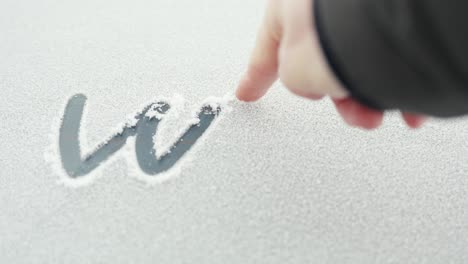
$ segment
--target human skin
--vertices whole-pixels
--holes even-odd
[[[275,81],[279,78],[286,88],[294,94],[314,100],[319,100],[326,96],[330,96],[337,111],[348,125],[370,130],[377,128],[382,124],[384,112],[368,108],[350,97],[348,92],[335,77],[326,60],[321,47],[312,17],[312,0],[268,0],[265,15],[259,30],[254,48],[251,55],[248,68],[237,89],[236,95],[239,100],[250,102],[255,101],[264,96]],[[407,125],[411,128],[419,128],[424,122],[426,117],[412,113],[402,112],[402,117]]]

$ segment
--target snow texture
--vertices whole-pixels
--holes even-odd
[[[374,132],[348,127],[341,120],[329,99],[313,102],[293,96],[278,82],[260,102],[249,104],[232,99],[232,93],[245,68],[264,9],[264,1],[237,0],[143,0],[127,1],[115,0],[51,1],[1,0],[0,5],[0,139],[0,263],[468,263],[468,118],[444,120],[432,119],[421,130],[410,130],[395,111],[386,115],[384,125]],[[80,136],[83,147],[89,152],[122,125],[126,119],[155,98],[168,98],[180,103],[179,111],[168,110],[156,140],[162,155],[193,116],[193,112],[209,97],[225,98],[231,111],[224,111],[197,144],[181,160],[178,167],[154,181],[146,181],[135,162],[132,139],[91,178],[76,189],[58,183],[60,171],[53,148],[64,107],[70,95],[84,93],[88,99]]]
[[[224,113],[228,113],[232,110],[228,103],[235,99],[233,94],[228,93],[223,97],[218,98],[211,96],[207,98],[197,107],[191,113],[190,117],[186,119],[181,118],[180,114],[186,107],[185,99],[181,96],[177,94],[172,98],[166,98],[162,97],[153,99],[144,105],[141,109],[145,109],[149,107],[144,116],[151,118],[157,118],[161,123],[153,138],[155,150],[155,158],[159,159],[164,155],[168,154],[178,140],[182,140],[182,136],[193,126],[199,125],[200,121],[198,116],[204,107],[208,107],[217,113],[215,119],[210,125],[204,135],[208,134],[212,127],[216,125],[216,121],[222,117]],[[110,160],[112,160],[112,156],[102,164],[85,176],[74,178],[70,178],[62,166],[62,162],[59,150],[59,128],[63,121],[61,118],[53,128],[53,132],[50,134],[51,146],[47,148],[44,154],[45,160],[60,179],[58,182],[70,187],[80,187],[88,185],[101,175],[101,168]],[[181,160],[167,172],[157,174],[157,176],[142,175],[142,171],[137,169],[138,165],[130,159],[135,159],[135,148],[128,148],[127,146],[120,156],[128,163],[132,164],[128,172],[129,176],[142,180],[150,184],[163,182],[179,174],[183,165],[182,160],[190,160],[186,158]],[[84,149],[81,160],[85,160],[103,146],[107,144],[115,135],[122,134],[124,129],[135,127],[138,121],[136,117],[142,115],[142,110],[127,116],[126,121],[118,125],[108,137],[93,148],[90,148],[82,144],[81,148]],[[179,124],[174,119],[183,121],[181,127],[176,131],[168,135],[162,134],[171,128],[170,123]],[[169,111],[162,113],[156,109],[166,104],[170,106]],[[85,128],[80,127],[81,132],[84,136],[79,135],[83,141],[87,142],[86,136],[87,132]],[[202,144],[203,136],[194,143]],[[125,143],[135,145],[135,141],[132,140]],[[86,104],[82,114],[85,115]],[[161,138],[165,140],[157,140]]]

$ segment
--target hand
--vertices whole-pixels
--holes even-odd
[[[383,119],[383,112],[368,108],[352,99],[346,90],[335,77],[327,62],[321,49],[312,16],[312,0],[269,0],[265,16],[257,37],[256,43],[250,59],[248,70],[238,86],[236,94],[239,99],[245,101],[254,101],[264,96],[273,83],[279,78],[288,89],[295,94],[314,100],[319,100],[327,95],[331,97],[338,112],[347,124],[368,129],[378,128],[381,124]],[[420,127],[424,121],[426,117],[408,113],[402,113],[403,118],[409,127],[414,128]]]

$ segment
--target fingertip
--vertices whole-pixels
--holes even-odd
[[[343,99],[333,99],[337,110],[342,117],[345,122],[349,125],[359,127],[364,129],[369,130],[375,129],[381,126],[383,121],[383,112],[374,110],[362,105],[356,101],[348,97]]]
[[[259,66],[255,65],[251,65],[244,76],[241,80],[238,87],[236,94],[239,99],[243,101],[255,101],[259,99],[264,96],[277,78],[276,65],[263,65]]]
[[[421,127],[426,122],[427,118],[427,117],[420,115],[408,113],[402,113],[402,116],[405,122],[409,127],[413,129],[417,129]]]
[[[239,100],[247,102],[252,102],[257,100],[261,98],[264,94],[258,93],[258,90],[254,89],[253,85],[251,81],[248,77],[244,77],[240,82],[238,87],[236,91],[236,96]]]
[[[260,97],[250,94],[252,93],[244,92],[246,91],[242,89],[238,89],[236,92],[236,96],[238,100],[246,102],[252,102],[257,101]]]

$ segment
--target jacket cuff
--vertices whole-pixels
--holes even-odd
[[[381,105],[364,90],[360,90],[356,87],[359,83],[360,77],[355,75],[365,76],[369,74],[367,67],[363,67],[359,62],[363,59],[358,50],[362,41],[361,35],[365,32],[355,32],[363,30],[359,25],[360,21],[356,21],[362,14],[356,7],[355,1],[350,0],[339,3],[341,1],[325,0],[313,0],[313,16],[320,43],[325,56],[332,70],[337,78],[353,98],[363,105],[375,110],[385,110],[385,108]]]

